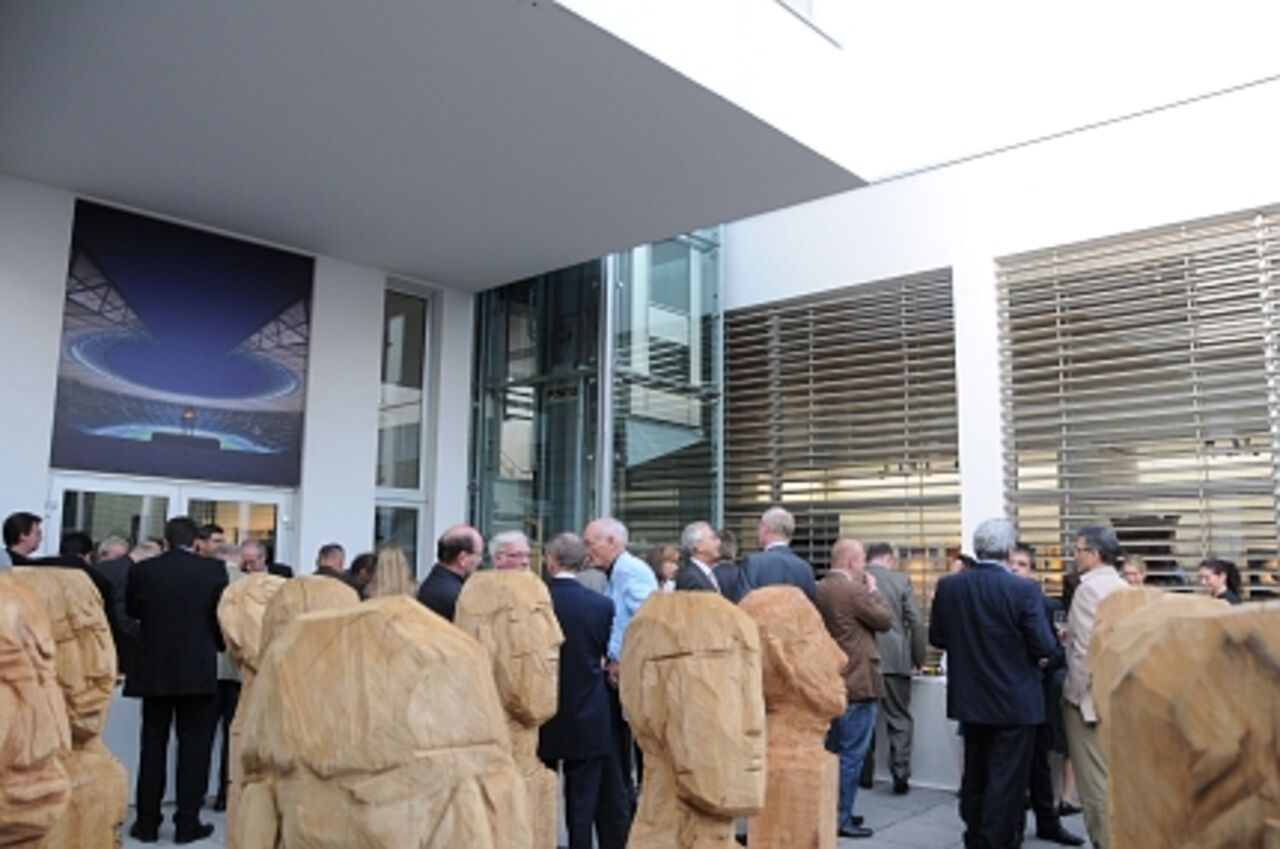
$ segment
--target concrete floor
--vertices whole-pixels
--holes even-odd
[[[879,782],[873,790],[859,790],[857,811],[865,817],[865,825],[875,830],[874,837],[865,840],[841,839],[837,842],[841,849],[855,849],[859,847],[885,847],[889,849],[962,849],[962,825],[958,815],[957,799],[954,792],[921,788],[915,788],[905,796],[892,795],[889,783]],[[195,849],[221,849],[224,845],[223,837],[224,815],[205,810],[204,819],[218,828],[212,838],[189,845]],[[1034,823],[1029,816],[1026,849],[1042,849],[1056,845],[1033,839]],[[1074,833],[1083,835],[1084,827],[1082,819],[1079,815],[1063,819],[1064,826]],[[160,845],[172,844],[172,824],[167,820],[161,831]],[[126,824],[125,847],[140,847],[144,845],[127,837],[127,827],[133,823],[131,817]]]

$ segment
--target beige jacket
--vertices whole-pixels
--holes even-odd
[[[1068,622],[1068,639],[1066,653],[1068,672],[1063,694],[1066,701],[1079,707],[1086,722],[1095,723],[1097,719],[1091,688],[1091,673],[1088,653],[1099,605],[1110,593],[1129,588],[1114,567],[1102,565],[1082,574],[1079,587],[1073,596]]]

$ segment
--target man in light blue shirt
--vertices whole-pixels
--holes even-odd
[[[629,729],[622,714],[618,691],[618,664],[627,627],[641,605],[658,588],[656,576],[646,563],[627,552],[628,532],[626,526],[612,517],[601,517],[588,524],[582,536],[590,561],[609,575],[608,596],[614,603],[615,611],[607,652],[607,675],[615,744],[622,769],[629,805],[634,811],[635,789],[632,767],[632,744]]]

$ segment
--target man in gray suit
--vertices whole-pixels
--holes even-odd
[[[867,549],[867,571],[874,576],[880,592],[890,608],[892,621],[890,629],[877,634],[885,692],[881,705],[888,737],[890,770],[895,794],[901,795],[909,792],[909,785],[913,722],[910,710],[912,675],[920,670],[925,660],[926,634],[923,618],[908,576],[896,569],[893,549],[888,543],[871,544]],[[868,786],[874,774],[874,757],[868,757],[863,773],[863,783]]]

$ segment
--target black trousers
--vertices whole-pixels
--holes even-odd
[[[563,771],[566,830],[568,835],[568,849],[592,849],[593,845],[598,845],[599,849],[625,849],[633,812],[627,803],[622,774],[614,753],[591,759],[568,759],[558,762]],[[593,844],[592,836],[593,826],[598,840],[598,844]],[[556,762],[546,762],[549,768],[556,769]]]
[[[622,785],[627,806],[631,810],[635,809],[637,794],[635,774],[633,770],[633,754],[636,749],[629,727],[624,718],[618,688],[608,687],[614,749],[617,763],[622,776]]]
[[[152,830],[158,828],[162,820],[161,806],[165,791],[170,728],[176,724],[178,746],[176,778],[177,810],[173,819],[179,831],[192,829],[198,822],[199,811],[207,791],[211,763],[212,745],[217,719],[217,696],[211,694],[194,696],[146,697],[142,701],[142,721],[140,755],[136,791],[137,823],[141,829]]]
[[[241,690],[241,682],[234,680],[218,680],[218,722],[221,732],[221,747],[219,776],[218,799],[225,802],[229,781],[229,738],[230,728],[234,718]]]
[[[1061,823],[1055,799],[1050,759],[1054,733],[1051,725],[1047,722],[1035,727],[1033,751],[1030,768],[1029,783],[1030,802],[1039,831],[1055,831]]]
[[[1025,820],[1025,801],[1036,727],[1030,725],[998,726],[964,722],[964,772],[961,785],[960,814],[966,826],[964,841],[966,849],[1008,849],[1016,844]]]

